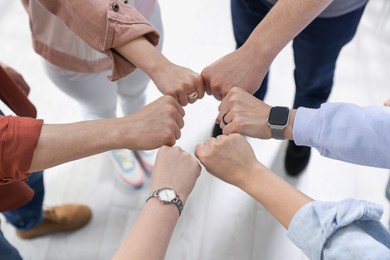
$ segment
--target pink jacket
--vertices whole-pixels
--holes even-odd
[[[159,40],[159,34],[150,24],[147,19],[152,13],[156,4],[156,0],[132,0],[128,1],[116,0],[22,0],[30,16],[30,24],[35,51],[52,64],[77,72],[94,73],[112,69],[111,80],[117,80],[129,74],[135,69],[134,65],[119,54],[113,48],[123,45],[141,36],[145,36],[153,45],[157,45]]]

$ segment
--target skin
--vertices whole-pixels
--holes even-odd
[[[146,203],[142,211],[127,237],[117,252],[113,259],[164,259],[169,242],[179,217],[178,210],[175,204],[161,204],[158,199],[152,198]],[[200,166],[196,159],[178,147],[171,147],[163,146],[159,151],[157,155],[155,166],[153,170],[151,186],[152,191],[165,187],[173,188],[184,203],[193,189],[201,170]]]
[[[43,125],[37,145],[34,152],[32,163],[29,170],[31,172],[55,166],[67,162],[110,150],[117,149],[146,150],[155,149],[163,145],[173,146],[181,134],[180,130],[184,125],[183,117],[185,113],[183,109],[175,99],[169,96],[164,96],[149,104],[139,111],[123,118],[92,120],[68,124],[47,124]]]
[[[287,229],[293,217],[301,207],[312,201],[312,199],[299,191],[268,169],[256,159],[253,149],[243,136],[236,134],[221,135],[216,138],[212,138],[203,143],[198,145],[195,150],[195,155],[205,167],[209,173],[222,180],[238,187],[247,193],[266,208],[283,226]]]
[[[259,23],[246,42],[238,49],[216,61],[204,69],[201,73],[207,94],[212,95],[219,101],[226,96],[229,90],[234,87],[239,87],[252,94],[258,89],[272,62],[279,52],[332,2],[332,0],[327,0],[323,1],[317,0],[279,0],[264,19]]]
[[[193,103],[198,99],[203,98],[205,92],[202,77],[198,74],[187,68],[176,65],[171,62],[144,37],[140,37],[120,47],[116,48],[117,51],[136,66],[145,72],[153,81],[161,93],[172,96],[183,106],[187,105],[189,103]],[[189,98],[188,95],[196,91],[198,93],[197,98],[193,99]]]
[[[271,131],[267,121],[272,107],[240,88],[234,87],[228,93],[219,106],[219,112],[216,121],[223,130],[223,134],[239,133],[248,136],[261,139],[271,139]],[[296,109],[291,109],[288,124],[284,131],[284,135],[286,139],[293,140],[293,129]],[[224,119],[228,124],[223,123],[222,116]]]

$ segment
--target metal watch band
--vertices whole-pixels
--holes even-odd
[[[160,190],[161,189],[153,191],[150,195],[146,200],[147,203],[151,198],[155,198],[159,199],[162,204],[175,204],[177,207],[179,212],[179,216],[180,216],[184,206],[182,201],[178,195],[171,201],[171,203],[161,201],[158,196],[158,193]]]
[[[282,128],[276,128],[275,126],[271,126],[271,132],[272,138],[280,140],[285,140],[284,133],[284,127]]]

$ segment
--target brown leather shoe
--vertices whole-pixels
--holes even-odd
[[[92,216],[92,212],[87,206],[75,204],[66,204],[64,205],[58,206],[50,208],[44,210],[44,216],[42,221],[34,227],[26,231],[16,230],[16,234],[21,238],[26,239],[30,239],[54,233],[76,230],[86,225],[90,220]]]

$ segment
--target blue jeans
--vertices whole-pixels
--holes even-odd
[[[295,67],[294,75],[296,90],[293,108],[302,107],[317,108],[328,99],[332,88],[335,68],[337,59],[341,50],[354,36],[364,10],[365,6],[342,16],[331,18],[316,18],[299,34],[293,39],[293,47]],[[267,14],[273,6],[264,0],[231,0],[231,9],[234,35],[236,40],[237,48],[243,45],[253,30]],[[267,73],[258,91],[254,95],[262,101],[266,95],[268,79]]]
[[[34,196],[31,201],[24,205],[14,210],[3,212],[4,216],[6,217],[7,221],[13,225],[18,229],[23,230],[27,230],[35,226],[41,221],[43,216],[43,212],[42,208],[44,195],[44,190],[43,171],[33,172],[26,182],[34,191]],[[0,230],[0,253],[1,259],[14,260],[18,259],[22,259],[17,251],[4,237]]]

